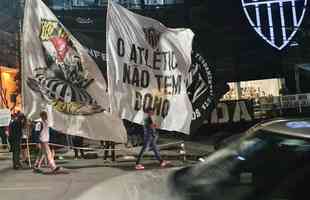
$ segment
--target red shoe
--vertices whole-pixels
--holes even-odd
[[[135,167],[136,170],[144,170],[145,169],[143,165],[141,164],[137,164]]]
[[[171,163],[170,161],[166,161],[164,160],[160,162],[160,167],[165,167]]]

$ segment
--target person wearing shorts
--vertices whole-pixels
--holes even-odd
[[[36,169],[40,167],[39,164],[43,157],[45,155],[47,159],[49,168],[54,172],[59,170],[60,168],[61,167],[57,167],[54,159],[52,153],[51,149],[49,145],[50,136],[49,133],[49,127],[47,113],[44,111],[43,110],[40,114],[40,119],[35,125],[35,131],[39,132],[39,140],[40,142],[41,150],[37,157],[34,167],[34,169]]]

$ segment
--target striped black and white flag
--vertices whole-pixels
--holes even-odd
[[[48,111],[50,124],[54,129],[68,134],[101,140],[106,140],[118,142],[126,142],[126,132],[121,120],[108,112],[109,108],[109,99],[107,93],[107,86],[100,70],[96,64],[89,55],[87,51],[58,20],[45,4],[40,0],[26,0],[23,29],[22,48],[22,75],[23,87],[22,92],[23,102],[23,109],[27,116],[34,119],[37,118],[40,111],[43,110]]]

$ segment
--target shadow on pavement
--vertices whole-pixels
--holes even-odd
[[[117,162],[103,163],[105,161],[101,161],[103,162],[99,164],[100,160],[97,160],[98,163],[88,163],[82,162],[78,163],[71,163],[60,165],[63,167],[67,169],[79,169],[96,168],[100,168],[104,167],[115,168],[125,171],[136,171],[135,168],[135,161],[125,161],[127,162],[121,161]],[[148,170],[161,169],[177,167],[181,167],[193,164],[190,162],[185,162],[172,161],[172,163],[168,166],[164,168],[161,168],[159,164],[156,160],[143,160],[145,161],[141,163],[146,167],[144,171]]]

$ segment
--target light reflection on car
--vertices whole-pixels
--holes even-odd
[[[282,200],[286,199],[293,200],[297,200],[308,199],[308,184],[310,176],[310,119],[304,119],[300,120],[292,119],[281,119],[261,124],[252,129],[241,138],[233,141],[232,143],[214,153],[205,159],[205,161],[197,165],[179,170],[172,177],[172,183],[173,191],[190,200],[249,200]]]

